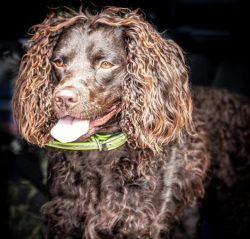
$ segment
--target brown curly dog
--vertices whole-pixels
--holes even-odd
[[[110,7],[97,14],[68,12],[50,16],[41,24],[34,26],[32,39],[29,39],[27,52],[22,59],[13,97],[13,111],[21,136],[29,143],[48,148],[50,156],[48,174],[49,200],[42,210],[47,219],[50,239],[80,239],[115,238],[119,239],[196,238],[202,238],[205,232],[213,233],[216,229],[212,220],[221,220],[220,227],[224,229],[217,233],[221,238],[238,238],[248,230],[249,217],[246,217],[247,205],[240,202],[250,202],[250,196],[246,188],[250,173],[249,163],[250,135],[250,104],[246,99],[223,90],[214,90],[206,88],[194,88],[191,94],[189,86],[189,76],[181,48],[173,40],[165,39],[136,11]],[[179,230],[171,230],[175,221],[179,221]],[[203,207],[196,203],[205,195]],[[234,212],[235,204],[239,209]],[[88,150],[80,149],[86,146]],[[229,205],[227,211],[224,205]]]

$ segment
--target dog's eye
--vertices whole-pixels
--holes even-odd
[[[62,59],[61,58],[57,58],[53,60],[54,65],[59,68],[63,67],[64,65],[64,63]]]
[[[113,64],[107,61],[103,61],[100,66],[100,68],[105,69],[110,69],[113,65]]]

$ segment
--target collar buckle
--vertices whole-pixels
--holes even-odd
[[[102,142],[100,142],[99,138],[95,135],[92,136],[93,140],[96,142],[96,146],[97,145],[100,152],[103,151],[103,146]]]

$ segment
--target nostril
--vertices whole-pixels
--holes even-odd
[[[77,101],[77,97],[69,97],[68,100],[68,102],[72,103],[76,103]]]

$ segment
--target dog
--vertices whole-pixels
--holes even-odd
[[[188,69],[182,49],[172,40],[163,38],[144,18],[140,12],[123,8],[109,7],[96,14],[85,12],[63,12],[57,15],[53,14],[47,17],[44,22],[33,27],[33,35],[27,44],[27,52],[22,58],[13,96],[13,114],[18,126],[20,134],[26,141],[47,150],[49,155],[48,178],[49,200],[41,209],[48,222],[48,238],[72,238],[76,239],[117,238],[142,239],[151,238],[201,238],[206,231],[215,232],[213,220],[221,218],[223,223],[219,232],[214,233],[214,238],[227,235],[227,238],[240,238],[248,229],[249,218],[245,215],[247,208],[246,204],[250,194],[243,189],[249,180],[250,118],[250,107],[249,100],[227,91],[200,87],[190,89]],[[234,211],[234,201],[238,209]],[[213,212],[213,205],[217,206]]]

